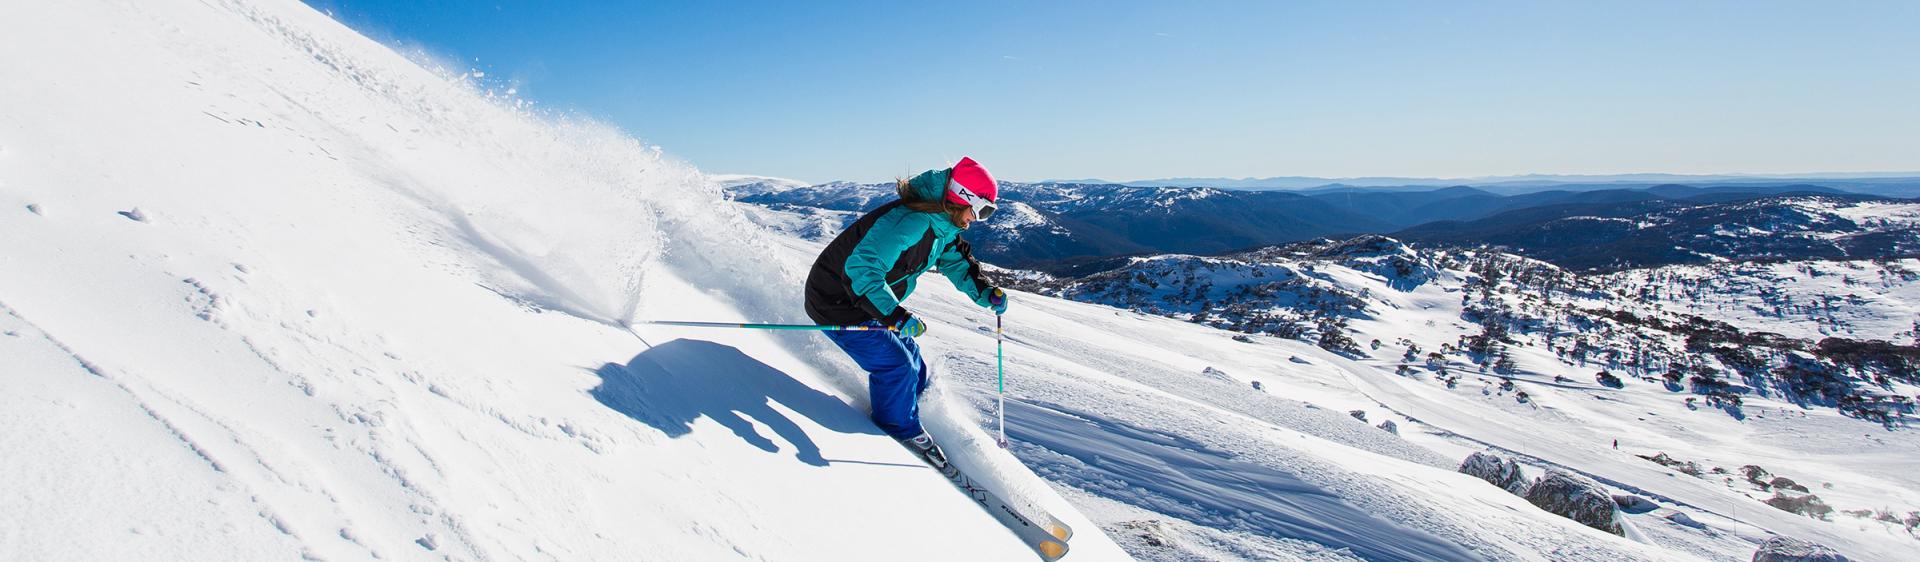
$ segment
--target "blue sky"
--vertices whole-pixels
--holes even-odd
[[[1759,173],[1920,170],[1920,2],[980,2],[617,2],[305,0],[373,38],[477,69],[545,108],[588,115],[619,126],[710,172],[872,181],[906,175],[971,154],[1005,179],[1100,178],[1123,180],[1183,176],[1467,177],[1532,173]]]

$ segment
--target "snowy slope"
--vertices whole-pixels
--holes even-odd
[[[1653,520],[1639,529],[1662,547],[1724,559],[1746,559],[1754,536],[1776,533],[1827,543],[1866,559],[1899,558],[1891,554],[1911,548],[1920,483],[1907,468],[1920,445],[1902,417],[1886,426],[1840,414],[1829,403],[1783,394],[1779,388],[1739,389],[1745,406],[1711,407],[1706,392],[1634,377],[1660,375],[1666,365],[1702,359],[1683,352],[1686,337],[1601,322],[1572,332],[1563,310],[1615,310],[1650,318],[1669,312],[1706,314],[1741,327],[1817,338],[1829,333],[1910,339],[1911,293],[1920,284],[1914,260],[1671,267],[1614,274],[1569,286],[1564,279],[1524,277],[1557,268],[1511,256],[1490,263],[1506,278],[1492,295],[1476,290],[1484,281],[1456,255],[1412,251],[1383,239],[1362,238],[1341,243],[1307,244],[1223,257],[1158,256],[1085,278],[1048,282],[1069,295],[1251,332],[1280,333],[1312,341],[1327,325],[1315,326],[1307,313],[1337,315],[1357,345],[1344,355],[1308,347],[1295,365],[1240,367],[1217,358],[1216,370],[1261,383],[1268,390],[1341,410],[1356,409],[1397,422],[1406,438],[1457,459],[1487,447],[1540,467],[1569,468],[1597,478],[1617,492],[1637,494],[1686,513],[1700,527]],[[1475,308],[1512,311],[1533,330],[1513,333],[1511,373],[1470,364],[1452,351],[1432,356],[1481,330],[1468,316],[1468,300]],[[1750,464],[1799,481],[1838,511],[1825,520],[1791,514],[1764,504],[1774,493],[1746,483],[1739,472]],[[1880,387],[1859,383],[1858,391],[1902,397],[1920,393],[1909,378]],[[1644,458],[1662,455],[1699,467],[1693,476]],[[1619,390],[1595,383],[1595,371],[1610,371],[1627,380]],[[1529,288],[1543,279],[1560,283],[1549,304]],[[1600,347],[1577,358],[1563,353],[1577,340]],[[1633,341],[1660,346],[1607,359],[1601,350],[1642,349]],[[1540,327],[1546,321],[1558,331],[1558,348]],[[1279,376],[1243,376],[1249,368]],[[1264,346],[1268,339],[1241,337]]]
[[[424,69],[291,1],[0,4],[0,106],[33,109],[0,113],[0,506],[0,559],[422,559],[869,560],[1032,560],[1010,534],[866,421],[860,380],[851,363],[816,336],[618,326],[625,319],[800,321],[799,282],[819,243],[760,229],[753,221],[788,219],[727,204],[717,182],[612,129],[527,114],[518,103]],[[1007,320],[1008,452],[991,446],[995,382],[989,317],[932,278],[910,304],[934,325],[924,341],[938,380],[927,405],[928,423],[969,471],[1030,496],[1078,528],[1068,560],[1640,560],[1743,559],[1768,531],[1819,540],[1866,559],[1899,559],[1913,540],[1874,522],[1851,527],[1784,514],[1715,482],[1689,479],[1628,454],[1662,449],[1721,464],[1754,460],[1812,483],[1831,473],[1839,504],[1878,496],[1909,505],[1911,439],[1859,431],[1858,421],[1831,416],[1832,432],[1801,433],[1803,414],[1769,403],[1764,422],[1735,423],[1642,388],[1623,394],[1545,381],[1546,359],[1522,358],[1539,409],[1502,394],[1391,374],[1391,363],[1349,359],[1297,341],[1235,334],[1173,319],[1019,293]],[[1589,529],[1452,469],[1461,455],[1488,446],[1579,469],[1664,506],[1633,518],[1634,540]],[[1454,337],[1459,278],[1384,295],[1394,312],[1356,323],[1356,331],[1436,342]],[[1363,267],[1312,272],[1341,286],[1383,283]],[[1688,427],[1625,422],[1634,410],[1706,425],[1697,441]],[[1348,417],[1351,408],[1399,421],[1404,438]],[[1602,449],[1601,435],[1623,435],[1623,451]]]
[[[1016,560],[1033,556],[1010,533],[866,421],[846,361],[821,359],[819,341],[742,333],[642,333],[651,347],[615,324],[634,316],[799,320],[794,258],[758,250],[771,245],[697,172],[607,127],[529,116],[515,103],[422,68],[295,2],[11,2],[0,4],[0,182],[0,505],[0,560],[545,559],[876,559],[911,550],[921,559]],[[1097,529],[1060,503],[1059,512],[1083,529],[1074,546],[1087,560],[1118,555]]]
[[[1697,315],[1719,318],[1747,330],[1773,332],[1792,337],[1817,340],[1829,335],[1900,342],[1920,341],[1920,259],[1833,262],[1810,261],[1757,264],[1721,264],[1713,266],[1677,266],[1621,272],[1605,276],[1607,284],[1635,295],[1643,295],[1656,305]]]

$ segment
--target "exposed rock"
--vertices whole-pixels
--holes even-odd
[[[1784,489],[1802,492],[1809,492],[1810,490],[1806,487],[1798,484],[1792,479],[1782,476],[1776,476],[1769,481],[1769,485],[1773,488],[1778,489]]]
[[[1664,452],[1660,452],[1653,456],[1639,455],[1635,455],[1642,458],[1668,467],[1685,474],[1698,477],[1704,474],[1698,464],[1692,461],[1681,461],[1673,458]]]
[[[1667,513],[1664,518],[1676,524],[1697,529],[1705,529],[1706,525],[1697,521],[1685,512],[1675,510]]]
[[[1544,510],[1566,517],[1587,526],[1624,537],[1624,532],[1617,519],[1618,508],[1613,500],[1599,484],[1586,477],[1551,468],[1546,476],[1533,483],[1524,494],[1525,499]]]
[[[1474,476],[1517,495],[1521,494],[1528,488],[1518,463],[1510,459],[1504,459],[1494,454],[1482,452],[1475,452],[1465,459],[1457,471]]]
[[[1783,536],[1775,536],[1762,543],[1755,552],[1751,562],[1848,562],[1847,558],[1831,548],[1810,542]]]
[[[1770,487],[1770,480],[1773,478],[1770,472],[1756,465],[1746,465],[1740,468],[1740,474],[1744,477],[1746,481],[1763,489]]]
[[[1659,508],[1659,506],[1651,501],[1636,495],[1628,494],[1617,494],[1612,496],[1612,498],[1617,506],[1624,512],[1636,514],[1651,512]]]
[[[1358,409],[1349,411],[1349,415],[1358,420],[1364,422],[1368,421],[1366,412],[1363,410],[1359,410]]]
[[[1377,426],[1378,428],[1393,434],[1398,435],[1397,424],[1391,420],[1383,420],[1383,422]]]

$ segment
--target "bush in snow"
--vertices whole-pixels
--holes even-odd
[[[1751,562],[1847,562],[1847,558],[1832,549],[1819,544],[1783,536],[1775,536],[1762,543],[1755,552]]]
[[[1620,378],[1605,371],[1600,371],[1595,376],[1596,382],[1604,386],[1614,388],[1624,388],[1623,382]]]
[[[1783,476],[1777,476],[1769,481],[1769,486],[1778,489],[1791,490],[1805,493],[1811,491],[1803,485],[1798,484],[1793,480]]]
[[[1597,483],[1586,477],[1554,469],[1527,489],[1524,498],[1544,510],[1566,517],[1589,527],[1618,535],[1625,535],[1617,519],[1618,507],[1610,495]]]
[[[1834,509],[1815,494],[1806,494],[1783,490],[1775,490],[1775,495],[1764,502],[1778,509],[1819,519],[1826,520]]]
[[[1347,320],[1343,317],[1327,317],[1321,319],[1317,327],[1320,332],[1320,336],[1316,344],[1323,349],[1351,357],[1364,357],[1365,353],[1357,342],[1347,334]]]
[[[1475,452],[1465,459],[1459,467],[1458,472],[1474,476],[1516,495],[1521,495],[1528,487],[1518,464],[1510,459],[1504,459],[1497,455],[1484,452]]]
[[[1358,420],[1363,422],[1367,422],[1367,415],[1365,411],[1356,409],[1349,411],[1349,415]]]
[[[1393,420],[1385,420],[1377,426],[1378,428],[1398,436],[1397,425]]]

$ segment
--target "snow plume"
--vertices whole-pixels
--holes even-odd
[[[319,90],[288,93],[294,85],[275,85],[276,91],[312,113],[327,127],[344,127],[356,144],[340,148],[340,157],[364,161],[357,168],[372,181],[415,203],[441,231],[434,233],[452,267],[471,271],[487,289],[527,306],[611,326],[661,319],[790,323],[807,322],[799,303],[805,264],[790,254],[755,251],[780,244],[726,201],[720,182],[617,128],[585,118],[533,110],[517,100],[490,94],[468,75],[441,64],[424,68],[406,57],[365,42],[330,41],[307,31],[338,24],[312,13],[267,13],[249,3],[229,0],[223,5],[296,51],[306,53],[337,80]],[[770,334],[788,352],[818,365],[832,365],[822,374],[858,408],[865,408],[862,372],[821,338],[803,333]],[[691,313],[651,311],[642,306],[648,290],[683,291],[682,283],[701,289],[717,305]],[[339,93],[340,82],[358,87],[360,98]],[[662,288],[648,277],[665,275],[674,279]],[[306,16],[320,21],[287,22]]]
[[[490,262],[464,264],[480,271],[490,290],[532,306],[614,326],[646,315],[639,308],[645,273],[663,265],[752,312],[766,314],[755,321],[794,320],[789,287],[799,286],[775,264],[748,258],[739,248],[764,247],[767,241],[724,199],[718,186],[689,166],[611,126],[576,117],[540,114],[513,99],[493,95],[443,63],[423,68],[387,51],[365,52],[364,45],[333,43],[302,30],[316,22],[289,23],[287,19],[311,14],[270,14],[248,3],[229,0],[222,4],[362,90],[412,118],[409,129],[375,125],[352,131],[361,144],[352,156],[380,163],[373,180],[443,216],[446,243],[470,247]],[[333,98],[338,103],[307,108],[335,123],[355,121],[345,114],[364,104]],[[422,136],[451,142],[427,143],[408,139]],[[331,99],[315,91],[299,99]]]

